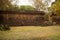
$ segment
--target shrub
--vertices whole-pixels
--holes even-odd
[[[1,24],[0,26],[0,30],[3,31],[10,30],[10,27],[7,25],[5,25]]]

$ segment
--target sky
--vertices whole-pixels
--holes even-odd
[[[49,7],[50,7],[52,2],[55,2],[55,0],[51,0],[50,4],[49,2]]]
[[[29,5],[33,6],[32,3],[27,0],[18,0],[17,3],[15,3],[16,1],[17,0],[13,0],[12,3],[12,4],[16,4],[19,6],[22,5]],[[56,0],[51,0],[50,4],[49,2],[49,8],[51,6],[51,3],[55,1]]]
[[[13,0],[12,3],[12,4],[23,5],[29,5],[33,6],[32,3],[27,0],[18,0],[16,4],[15,2],[17,1],[15,0]]]

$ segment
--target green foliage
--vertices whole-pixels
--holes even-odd
[[[27,11],[31,10],[35,10],[35,8],[31,6],[27,5],[28,6],[23,5],[21,7],[20,5],[20,10],[29,10]]]
[[[3,31],[10,30],[10,27],[7,25],[5,25],[1,24],[0,26],[0,30]]]
[[[31,6],[27,5],[27,6],[24,5],[20,6],[20,8],[16,5],[12,5],[10,1],[9,0],[5,0],[4,2],[4,0],[0,0],[0,10],[35,10],[35,8]]]
[[[57,14],[59,17],[60,15],[60,0],[56,0],[56,2],[52,3],[52,4],[51,8],[53,12]]]
[[[0,10],[18,10],[18,6],[14,5],[13,6],[9,0],[0,0]]]
[[[33,0],[34,3],[33,4],[35,6],[35,8],[27,5],[27,6],[24,6],[25,5],[21,6],[20,8],[15,4],[15,5],[12,5],[11,1],[13,1],[13,0],[0,0],[0,10],[39,10],[40,11],[40,10],[47,10],[46,6],[48,6],[48,2],[50,2],[50,0],[46,0],[46,2],[42,3],[42,0]],[[18,1],[15,2],[17,3]],[[35,8],[36,8],[36,9]]]
[[[11,6],[11,2],[10,4],[9,0],[0,0],[0,10],[5,10],[10,8]]]

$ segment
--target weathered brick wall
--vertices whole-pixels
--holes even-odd
[[[8,23],[11,25],[40,25],[43,21],[44,23],[44,19],[43,16],[39,15],[35,15],[25,14],[8,14]]]
[[[35,26],[35,25],[38,25],[38,26],[40,25],[46,20],[44,20],[44,15],[42,14],[42,15],[40,13],[37,13],[37,12],[32,12],[32,13],[31,12],[29,13],[29,12],[27,13],[26,12],[22,12],[20,13],[20,12],[2,12],[3,13],[3,16],[4,18],[3,19],[4,19],[4,24],[9,24],[9,25],[20,25],[20,26]],[[31,13],[31,14],[30,13]]]

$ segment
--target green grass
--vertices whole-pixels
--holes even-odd
[[[9,27],[12,29],[9,31],[0,31],[0,40],[60,40],[60,26],[46,26],[48,27],[44,26],[46,27],[36,26],[16,26],[14,27]]]

